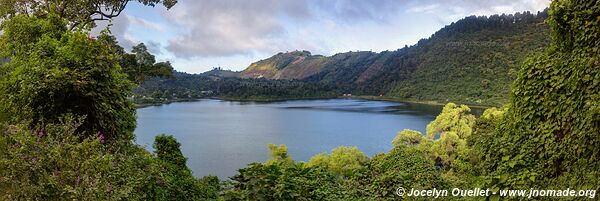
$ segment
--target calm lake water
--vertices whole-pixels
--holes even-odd
[[[195,176],[217,175],[222,179],[235,175],[237,170],[253,162],[262,162],[268,159],[267,143],[286,144],[290,155],[297,161],[306,161],[316,154],[326,152],[339,146],[355,146],[369,156],[391,149],[391,142],[397,133],[404,129],[418,130],[424,133],[426,125],[442,110],[440,106],[346,99],[306,100],[262,103],[213,100],[208,99],[191,102],[183,102],[137,109],[137,117],[136,142],[151,150],[155,135],[163,133],[174,135],[181,144],[182,151],[188,159],[187,164],[192,170]]]

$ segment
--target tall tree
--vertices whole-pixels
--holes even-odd
[[[125,53],[120,55],[120,64],[127,75],[129,79],[137,84],[143,83],[147,77],[173,77],[173,69],[170,62],[160,62],[156,63],[155,56],[150,53],[144,43],[141,43],[133,47],[132,53]]]

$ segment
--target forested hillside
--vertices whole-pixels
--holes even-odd
[[[421,100],[438,100],[444,102],[453,101],[474,104],[499,105],[507,102],[511,83],[515,80],[519,67],[527,57],[543,50],[550,44],[550,37],[549,26],[543,22],[547,16],[545,12],[534,15],[527,12],[522,14],[481,17],[467,17],[440,30],[428,40],[423,41],[418,44],[421,58],[417,67],[404,79],[400,79],[388,93],[388,96]]]
[[[138,104],[142,105],[149,104],[158,104],[176,101],[181,101],[202,98],[217,97],[235,100],[246,100],[267,101],[291,99],[318,98],[329,98],[336,97],[339,90],[332,86],[323,84],[290,80],[248,79],[237,78],[237,72],[226,71],[216,69],[200,74],[192,74],[177,72],[173,73],[174,78],[166,78],[152,77],[148,79],[142,84],[134,89],[134,101]]]
[[[478,17],[474,16],[464,18],[443,28],[427,39],[423,39],[414,45],[393,51],[385,51],[380,53],[368,52],[353,52],[341,53],[328,57],[312,55],[307,51],[297,51],[278,54],[270,58],[253,63],[245,70],[240,73],[242,78],[293,79],[330,84],[343,91],[364,95],[381,95],[405,99],[422,100],[454,101],[475,104],[498,105],[506,102],[511,82],[515,79],[517,69],[527,56],[549,46],[549,26],[543,22],[547,17],[547,11],[535,14],[529,12]]]

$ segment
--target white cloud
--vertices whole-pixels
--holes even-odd
[[[164,14],[171,23],[177,24],[188,29],[188,32],[177,36],[169,40],[166,49],[175,55],[183,58],[221,56],[241,54],[251,54],[255,52],[269,52],[276,51],[281,42],[287,42],[281,39],[286,37],[285,26],[282,19],[286,17],[292,20],[308,16],[306,6],[302,1],[288,1],[270,0],[248,1],[222,0],[220,1],[182,1],[175,7]]]
[[[158,31],[164,31],[164,27],[160,24],[153,22],[148,21],[134,16],[125,14],[125,16],[129,22],[130,22],[133,24]]]
[[[413,7],[407,10],[408,12],[417,13],[430,13],[432,12],[439,7],[439,4],[433,4],[429,5],[422,5]]]
[[[342,27],[362,26],[361,22],[369,22],[386,26],[400,25],[399,21],[413,20],[399,14],[404,10],[408,13],[418,13],[441,19],[441,23],[448,23],[470,15],[488,15],[500,13],[512,13],[526,10],[539,11],[549,5],[549,0],[500,0],[492,1],[470,0],[448,0],[444,1],[424,0],[410,0],[406,1],[388,0],[367,1],[361,0],[330,0],[326,1],[310,0],[258,0],[254,1],[238,0],[222,0],[218,1],[199,0],[195,1],[180,1],[174,8],[162,14],[168,21],[187,30],[168,40],[165,47],[167,51],[180,58],[209,57],[219,57],[231,55],[266,53],[274,53],[281,51],[306,48],[310,50],[319,49],[324,51],[330,42],[315,37],[320,36],[319,32],[326,29],[338,33],[334,29],[345,29]],[[153,27],[147,22],[129,19],[133,23]],[[321,30],[310,26],[318,25],[322,26]]]
[[[90,34],[94,36],[99,35],[101,31],[105,29],[108,26],[110,26],[110,33],[116,37],[119,44],[127,50],[130,50],[132,46],[136,44],[137,39],[127,32],[131,23],[127,17],[120,16],[112,19],[111,21],[98,21],[97,26],[92,30]]]

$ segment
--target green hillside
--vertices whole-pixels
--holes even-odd
[[[542,21],[546,18],[545,12],[535,16],[528,13],[512,16],[469,17],[448,26],[438,32],[428,40],[422,42],[423,49],[420,53],[420,62],[412,73],[405,79],[399,79],[397,84],[389,91],[388,96],[420,100],[438,100],[444,102],[451,101],[476,104],[498,105],[506,103],[511,82],[515,79],[519,67],[527,57],[542,50],[550,44],[549,26]]]
[[[385,51],[380,53],[368,52],[353,52],[341,53],[327,57],[311,55],[308,51],[297,51],[279,54],[252,64],[240,74],[242,78],[295,79],[311,82],[327,83],[335,86],[341,91],[364,95],[377,95],[384,94],[389,97],[417,100],[435,100],[444,102],[452,101],[475,104],[498,105],[506,102],[510,84],[515,78],[516,70],[526,57],[548,46],[550,42],[549,26],[543,22],[547,17],[547,11],[534,14],[527,12],[507,15],[479,16],[467,17],[443,28],[427,39],[423,39],[416,44],[393,51]]]

